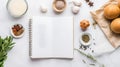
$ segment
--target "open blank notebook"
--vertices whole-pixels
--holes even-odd
[[[45,17],[35,16],[32,18],[31,31],[32,31],[31,34],[31,51],[30,51],[31,53],[30,57],[33,58],[73,58],[73,17]]]

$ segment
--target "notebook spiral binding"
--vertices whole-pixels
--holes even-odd
[[[32,27],[31,29],[32,25],[32,19],[29,19],[29,54],[30,58],[32,54],[31,55],[32,51],[31,53],[32,49]]]

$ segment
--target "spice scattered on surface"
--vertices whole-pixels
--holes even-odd
[[[86,61],[84,60],[81,61],[86,64]]]
[[[12,31],[15,36],[17,36],[21,35],[24,31],[23,26],[22,26],[18,24],[17,24],[12,27]]]
[[[89,54],[87,54],[78,49],[73,49],[76,50],[83,55],[95,62],[97,62],[96,58],[93,56]]]
[[[88,4],[90,7],[95,6],[93,4],[95,3],[89,0],[85,0]]]
[[[91,8],[92,7],[94,3],[90,1],[88,4]]]
[[[95,45],[96,45],[96,43],[92,43]]]
[[[94,66],[96,65],[94,64],[88,64]]]
[[[99,67],[105,67],[105,65],[100,63],[101,62],[98,62],[96,58],[93,56],[89,54],[87,54],[78,49],[73,49],[76,50],[81,54],[84,56],[85,56],[89,59],[93,61],[94,61],[94,63],[90,63],[89,65],[93,66],[91,67],[96,67],[96,63],[97,65],[98,63]],[[84,60],[82,60],[82,62],[88,65],[89,64]]]
[[[89,2],[89,0],[84,0],[87,2]]]
[[[92,53],[94,53],[94,50],[92,50]]]
[[[88,46],[86,46],[80,45],[79,49],[86,50],[88,50],[86,49],[90,47]]]
[[[85,43],[89,42],[90,38],[88,35],[84,35],[83,34],[82,39]]]
[[[96,29],[97,22],[94,22],[93,25],[94,29]]]

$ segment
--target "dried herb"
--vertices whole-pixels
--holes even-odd
[[[94,66],[96,65],[94,64],[88,64]]]
[[[87,54],[83,52],[78,49],[74,49],[76,50],[83,55],[92,60],[96,62],[97,61],[92,55],[88,54]]]
[[[90,38],[88,35],[84,35],[83,34],[82,39],[85,43],[89,42]]]
[[[3,38],[0,37],[0,67],[3,67],[4,66],[4,62],[7,58],[7,54],[9,50],[10,51],[13,47],[13,44],[15,44],[13,41],[12,43],[13,39],[10,35],[9,37]]]
[[[84,61],[82,62],[86,64],[86,61],[85,60],[81,60]]]
[[[99,64],[99,67],[105,67],[105,65],[98,62],[96,58],[93,56],[89,54],[87,54],[83,52],[78,49],[73,49],[76,50],[81,54],[85,56],[91,60]],[[85,63],[86,63],[83,59],[82,61]],[[94,64],[89,64],[92,65],[96,65]]]
[[[88,50],[86,49],[90,47],[88,46],[86,46],[80,45],[79,49],[86,50]]]

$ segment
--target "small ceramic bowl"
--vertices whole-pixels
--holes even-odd
[[[92,35],[89,33],[82,33],[80,36],[80,40],[79,40],[81,44],[81,45],[86,46],[90,46],[92,42]],[[82,40],[82,36],[84,35],[88,35],[90,40],[87,42],[87,43]]]
[[[25,32],[25,29],[21,24],[14,24],[16,25],[20,25],[18,26],[23,27],[22,29],[24,30],[22,34],[18,36],[16,36],[13,32],[12,28],[15,26],[13,25],[10,29],[10,32],[13,37],[17,39],[23,37]]]
[[[11,16],[15,18],[19,18],[26,14],[26,13],[28,10],[28,4],[26,0],[23,1],[26,3],[26,8],[24,13],[18,16],[13,15],[10,11],[8,7],[9,7],[9,2],[10,4],[11,0],[8,0],[6,7],[8,12]]]
[[[54,11],[60,13],[64,11],[66,7],[66,1],[64,0],[54,0],[53,5],[52,6]],[[56,4],[57,1],[63,1],[65,5],[64,8],[60,9],[62,10],[57,9],[55,4]]]

